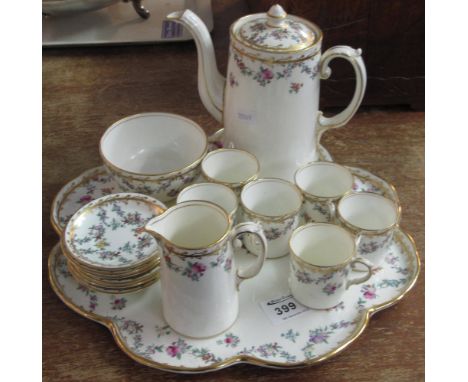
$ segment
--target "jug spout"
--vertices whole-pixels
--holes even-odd
[[[212,40],[208,30],[204,23],[195,13],[190,10],[172,12],[165,17],[175,22],[181,23],[193,36],[197,47],[198,63],[198,88],[201,99],[204,105],[211,114],[217,121],[222,122],[223,112],[223,95],[225,83],[225,78],[218,72]]]
[[[165,237],[166,233],[164,231],[164,224],[165,216],[163,216],[167,211],[166,212],[158,216],[153,218],[147,222],[144,228],[144,231],[151,235],[160,243],[166,241]]]

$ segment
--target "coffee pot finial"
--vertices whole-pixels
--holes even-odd
[[[271,6],[268,12],[267,13],[268,18],[267,23],[268,26],[273,27],[281,27],[285,24],[283,22],[287,15],[287,14],[284,10],[279,4],[274,4],[276,5]]]

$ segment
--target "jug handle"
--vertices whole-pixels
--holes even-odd
[[[348,106],[341,112],[331,117],[325,117],[321,111],[318,112],[316,135],[316,142],[318,146],[321,138],[325,131],[343,126],[353,117],[360,105],[364,95],[367,81],[367,77],[365,65],[361,55],[362,49],[354,49],[348,46],[334,46],[325,51],[320,60],[319,65],[319,73],[321,79],[328,79],[331,74],[331,70],[329,64],[334,58],[343,58],[350,62],[355,72],[356,82],[354,94],[352,99]]]
[[[240,236],[246,233],[252,234],[257,236],[262,246],[261,253],[257,256],[256,261],[251,264],[245,268],[241,269],[237,269],[236,278],[236,286],[239,290],[239,285],[245,280],[253,277],[257,275],[260,271],[263,265],[266,256],[267,246],[267,240],[260,225],[256,223],[252,222],[245,222],[239,224],[234,227],[234,233],[231,240],[233,247],[235,241]]]

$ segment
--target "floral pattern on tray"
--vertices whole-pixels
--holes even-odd
[[[72,309],[91,318],[113,326],[125,347],[125,351],[135,359],[165,370],[195,372],[224,367],[232,363],[251,360],[267,366],[271,360],[283,366],[312,364],[326,358],[343,345],[351,342],[366,322],[366,313],[368,309],[380,310],[392,304],[410,289],[416,280],[419,270],[419,262],[413,242],[404,232],[398,230],[383,263],[366,284],[352,286],[345,295],[344,301],[334,308],[326,310],[309,310],[279,325],[270,324],[267,318],[259,307],[258,302],[287,292],[287,279],[277,278],[277,274],[288,274],[289,258],[284,258],[267,261],[260,275],[243,285],[240,290],[241,314],[233,326],[224,333],[209,339],[191,339],[173,332],[162,317],[160,301],[160,284],[156,283],[145,290],[124,296],[93,293],[80,287],[67,270],[67,264],[58,246],[52,251],[49,262],[51,281],[55,291]],[[240,251],[235,257],[241,266],[251,262],[252,256]],[[267,283],[274,277],[276,283]]]

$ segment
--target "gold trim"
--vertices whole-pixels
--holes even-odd
[[[160,256],[152,257],[143,263],[137,265],[137,266],[125,269],[109,269],[105,270],[101,269],[96,269],[79,263],[73,258],[65,251],[63,251],[63,255],[66,257],[68,262],[72,264],[75,268],[79,268],[83,273],[99,278],[119,279],[127,277],[134,277],[149,271],[154,268],[159,267],[160,263]]]
[[[244,39],[242,43],[244,45],[250,48],[258,50],[264,50],[268,49],[268,52],[273,52],[273,49],[275,53],[292,52],[297,52],[305,50],[309,48],[314,45],[307,45],[306,46],[307,42],[299,44],[292,45],[288,48],[280,49],[281,48],[267,48],[261,45],[252,42],[248,42],[248,40],[243,36],[245,35],[240,34],[240,36]],[[274,26],[268,25],[271,27],[275,28]],[[239,39],[237,39],[238,41],[239,43]],[[310,40],[313,41],[315,40]]]
[[[309,269],[316,271],[329,273],[338,271],[342,269],[355,259],[357,255],[355,238],[349,231],[338,225],[327,223],[309,223],[296,228],[293,232],[288,242],[289,247],[291,256],[294,260],[302,266]],[[319,226],[332,227],[337,228],[346,234],[351,240],[353,247],[350,255],[343,261],[338,264],[327,266],[322,266],[310,263],[301,258],[298,254],[295,253],[291,244],[294,237],[302,231],[309,228]]]
[[[256,48],[260,50],[268,49],[269,53],[273,51],[278,53],[285,52],[289,52],[293,51],[295,52],[305,50],[313,45],[313,41],[315,41],[315,33],[310,39],[310,35],[306,42],[298,44],[291,45],[287,48],[278,48],[280,47],[272,48],[274,47],[269,48],[259,44],[252,42],[248,41],[248,37],[240,30],[239,32],[239,36],[242,37],[242,44],[252,48]],[[268,23],[268,21],[265,23],[271,28],[283,28],[283,26],[275,26]]]
[[[154,279],[154,280],[141,285],[136,286],[127,288],[117,288],[111,287],[109,288],[105,287],[97,286],[93,284],[76,277],[77,276],[69,269],[70,273],[77,283],[82,285],[93,291],[101,293],[110,294],[126,294],[139,292],[149,287],[159,280],[159,276]]]
[[[314,35],[315,38],[311,44],[300,49],[283,49],[279,50],[276,48],[270,48],[264,47],[260,48],[250,44],[245,41],[241,40],[234,32],[234,27],[238,26],[239,33],[242,26],[250,19],[254,19],[253,16],[256,16],[258,18],[263,17],[267,18],[268,17],[266,13],[259,13],[241,17],[234,22],[230,27],[230,37],[237,42],[242,45],[248,48],[259,51],[264,52],[276,53],[280,54],[289,53],[299,53],[311,49],[321,43],[323,38],[323,33],[319,27],[316,24],[297,16],[289,15],[289,19],[296,22],[306,25],[311,31]]]
[[[204,157],[200,167],[202,175],[210,182],[220,184],[225,186],[231,189],[237,189],[242,187],[253,180],[257,179],[260,169],[260,164],[256,156],[245,150],[229,148],[219,148],[221,149],[214,150],[210,152]],[[229,152],[227,151],[233,152],[232,151],[244,154],[248,154],[255,162],[257,166],[257,170],[253,175],[246,179],[240,182],[226,182],[213,178],[206,174],[204,167],[204,163],[207,159],[216,154],[223,152]]]
[[[251,59],[251,60],[258,61],[273,65],[274,64],[286,64],[300,62],[308,60],[316,56],[316,55],[321,53],[320,50],[319,50],[312,54],[308,56],[302,57],[295,59],[291,59],[277,60],[264,58],[250,54],[240,49],[233,44],[231,44],[231,48],[235,50],[238,54],[245,56]]]
[[[348,192],[352,190],[354,182],[354,176],[352,172],[346,167],[335,162],[319,161],[315,162],[308,163],[300,167],[295,171],[294,175],[294,179],[296,186],[300,189],[303,194],[305,199],[315,201],[334,201],[341,198]],[[315,195],[305,190],[299,186],[297,178],[299,173],[309,167],[318,166],[329,166],[345,170],[349,174],[351,182],[350,186],[349,186],[347,191],[338,195],[330,196],[321,196]]]
[[[279,16],[272,14],[269,12],[267,12],[267,16],[274,19],[285,19],[287,15],[285,14],[283,14]]]
[[[400,230],[398,235],[405,235],[408,239],[413,247],[414,251],[414,259],[416,262],[416,269],[411,280],[407,284],[406,288],[398,296],[391,300],[366,309],[360,320],[356,322],[356,329],[349,335],[349,339],[334,349],[324,354],[318,358],[294,363],[283,363],[275,361],[267,361],[248,355],[237,355],[226,359],[208,366],[192,367],[175,366],[150,360],[133,353],[126,343],[121,339],[117,326],[109,319],[84,310],[71,302],[66,298],[60,289],[53,270],[52,259],[55,255],[57,244],[50,252],[48,261],[49,279],[52,288],[57,295],[67,307],[84,317],[99,323],[107,327],[110,331],[119,348],[128,356],[135,361],[146,366],[162,370],[176,372],[185,372],[198,373],[219,370],[240,363],[248,363],[253,365],[269,367],[277,367],[287,369],[315,365],[319,364],[336,356],[356,341],[366,328],[370,321],[370,318],[376,313],[394,305],[404,298],[409,291],[414,287],[420,272],[421,264],[420,258],[413,238],[408,234]],[[406,246],[402,249],[407,250]]]
[[[272,177],[267,178],[260,178],[252,181],[247,184],[243,189],[239,199],[241,207],[246,214],[250,215],[255,218],[261,220],[265,222],[280,222],[289,218],[296,216],[300,211],[302,207],[303,202],[303,198],[302,194],[300,190],[294,183],[287,181],[283,179]],[[248,208],[245,204],[242,197],[243,193],[248,189],[247,185],[249,188],[253,186],[260,183],[264,182],[266,181],[274,181],[286,184],[292,188],[299,196],[300,200],[300,204],[298,208],[293,211],[286,214],[280,215],[266,215],[260,214]]]
[[[137,278],[136,281],[124,283],[114,283],[102,281],[95,280],[83,275],[82,273],[70,264],[68,268],[70,272],[78,283],[83,283],[88,285],[92,288],[99,288],[103,290],[111,289],[117,291],[124,292],[122,291],[132,290],[140,288],[145,288],[148,284],[150,285],[156,281],[160,278],[160,274],[159,269],[150,276],[145,275],[140,279]]]
[[[208,150],[208,139],[205,132],[198,124],[191,120],[182,116],[170,113],[152,112],[147,113],[140,113],[123,118],[115,122],[105,131],[100,140],[99,149],[99,154],[105,165],[110,167],[110,168],[121,176],[132,179],[140,180],[134,176],[143,178],[148,177],[168,178],[174,176],[180,175],[189,171],[197,166],[202,161]],[[193,162],[183,168],[164,173],[139,173],[123,169],[111,163],[105,156],[102,149],[103,143],[107,135],[116,127],[127,121],[144,116],[164,116],[176,119],[180,119],[183,120],[197,129],[202,133],[202,135],[205,139],[205,146],[201,155]],[[159,179],[155,179],[154,181],[161,180]]]
[[[120,272],[119,274],[125,274],[126,271],[131,272],[135,272],[143,268],[153,261],[160,260],[160,250],[159,248],[152,254],[141,262],[125,268],[123,267],[116,267],[112,268],[99,266],[94,266],[94,268],[88,264],[81,263],[77,261],[73,254],[67,249],[67,245],[65,241],[63,234],[60,241],[61,247],[65,257],[74,264],[80,268],[84,268],[91,271],[91,272],[95,271],[105,273],[106,271],[113,272],[113,271]]]
[[[207,250],[223,242],[231,233],[233,223],[231,218],[223,208],[209,201],[188,201],[179,203],[168,209],[162,214],[153,218],[145,224],[144,230],[151,235],[159,239],[167,249],[167,244],[168,244],[176,249],[191,251]],[[226,219],[228,223],[226,230],[221,237],[214,242],[201,247],[183,247],[171,241],[154,231],[146,228],[150,225],[166,217],[170,213],[177,209],[188,205],[195,206],[205,206],[210,208],[214,208],[220,211],[221,213]],[[201,257],[214,254],[215,251],[209,253],[196,255],[197,254],[189,255],[185,255],[175,252],[171,252],[175,255],[182,257]]]
[[[122,284],[134,282],[136,280],[148,278],[148,279],[154,276],[155,271],[160,267],[160,262],[154,263],[150,266],[146,268],[133,273],[123,273],[116,275],[114,275],[111,273],[107,275],[103,274],[98,274],[88,270],[84,269],[75,263],[71,262],[68,257],[67,259],[69,266],[73,268],[76,272],[91,281],[100,282],[114,284],[120,283]]]
[[[352,191],[346,193],[340,200],[337,205],[336,210],[336,215],[339,221],[355,234],[362,234],[371,236],[375,236],[380,235],[398,227],[401,217],[401,213],[402,209],[400,204],[393,200],[376,193],[366,192],[356,192]],[[382,229],[364,229],[354,225],[347,220],[341,215],[339,207],[343,200],[344,200],[354,195],[368,195],[389,201],[396,206],[397,214],[395,222],[391,225]]]
[[[187,170],[182,171],[167,177],[163,176],[155,178],[152,176],[147,176],[143,178],[138,177],[129,175],[121,172],[111,167],[107,164],[105,164],[112,176],[117,176],[134,182],[149,183],[153,183],[158,184],[166,180],[176,181],[180,177],[188,174],[192,172],[197,170],[197,166],[202,162],[198,162],[195,166]],[[206,155],[207,151],[203,154]],[[120,185],[118,186],[123,188]]]

